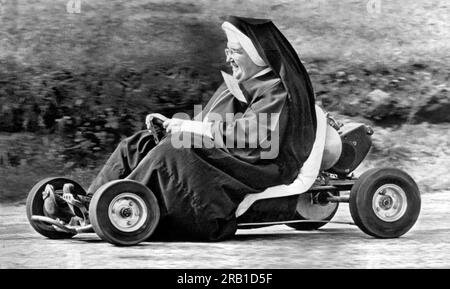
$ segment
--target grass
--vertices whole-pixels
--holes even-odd
[[[335,108],[339,114],[346,109],[340,100],[351,97],[357,98],[373,89],[380,88],[413,103],[438,86],[449,82],[450,40],[450,5],[447,1],[437,0],[410,1],[406,0],[388,1],[380,0],[380,13],[368,13],[367,1],[297,0],[267,1],[171,0],[136,0],[124,1],[114,0],[82,1],[80,14],[71,14],[66,11],[67,0],[4,1],[0,11],[0,78],[9,75],[21,82],[33,83],[40,80],[43,74],[56,70],[68,70],[80,75],[87,71],[107,76],[122,68],[146,69],[164,66],[192,67],[203,72],[203,81],[215,82],[220,79],[219,69],[225,69],[223,50],[226,39],[219,27],[225,16],[230,14],[252,17],[270,18],[292,43],[311,74],[315,90],[338,100]],[[424,193],[449,189],[448,124],[431,125],[424,123],[419,125],[406,124],[389,128],[375,127],[373,153],[357,172],[373,166],[392,165],[403,168],[412,174]],[[34,183],[47,176],[64,174],[79,180],[86,187],[104,161],[100,158],[96,167],[76,169],[76,164],[66,164],[55,152],[51,141],[45,141],[45,137],[32,134],[0,134],[0,156],[16,148],[25,153],[16,167],[0,165],[0,201],[23,198]],[[404,89],[393,88],[387,84],[391,79],[406,76]],[[340,70],[356,77],[358,81],[342,82],[335,76]],[[140,103],[144,98],[129,101]],[[0,94],[0,109],[3,100]],[[3,84],[0,79],[0,92]]]
[[[317,59],[326,61],[331,69],[335,69],[337,65],[344,68],[359,65],[369,66],[383,64],[393,67],[413,61],[430,62],[448,62],[450,55],[450,7],[447,1],[435,0],[410,1],[406,0],[388,1],[380,0],[380,13],[369,13],[366,0],[351,0],[335,1],[327,0],[241,1],[237,0],[229,1],[206,0],[200,1],[145,1],[141,0],[123,1],[116,0],[82,1],[80,14],[71,14],[66,11],[66,0],[5,1],[0,31],[3,36],[0,59],[11,57],[22,65],[34,67],[54,65],[74,69],[86,66],[132,65],[136,67],[168,62],[173,63],[197,65],[205,69],[219,67],[224,59],[222,49],[225,39],[220,30],[220,24],[225,16],[231,14],[272,19],[283,32],[306,62]]]
[[[65,162],[58,153],[58,144],[47,136],[40,136],[29,133],[0,135],[0,152],[4,152],[0,156],[0,201],[15,201],[24,199],[31,187],[43,178],[52,177],[64,176],[78,181],[83,187],[87,188],[92,180],[99,171],[100,167],[93,166],[82,168],[77,167],[73,162]],[[8,153],[17,159],[11,161],[8,156]],[[105,159],[99,159],[98,164],[103,163]]]
[[[371,152],[367,158],[355,172],[357,175],[370,168],[377,167],[396,167],[409,173],[419,186],[421,193],[427,193],[450,190],[450,181],[449,177],[450,169],[450,141],[448,137],[448,130],[449,128],[447,124],[433,124],[424,123],[416,125],[406,124],[394,129],[390,128],[375,127],[375,133],[373,136],[373,146]]]

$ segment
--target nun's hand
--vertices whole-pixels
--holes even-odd
[[[184,120],[175,118],[174,118],[164,121],[163,126],[169,134],[170,133],[176,133],[181,131],[181,127]]]
[[[150,129],[151,127],[151,122],[155,119],[159,120],[157,121],[161,123],[169,119],[163,115],[159,113],[151,113],[146,116],[145,124],[146,122],[147,129]]]

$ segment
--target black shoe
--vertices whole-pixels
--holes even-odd
[[[69,207],[65,200],[60,196],[56,193],[54,188],[51,184],[47,184],[42,195],[44,200],[43,211],[46,216],[55,219],[59,219],[65,223],[69,223],[72,217],[76,216]]]

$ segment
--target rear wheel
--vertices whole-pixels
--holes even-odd
[[[350,193],[349,205],[352,218],[358,227],[364,232],[372,236],[380,238],[395,238],[407,233],[415,223],[420,213],[421,201],[420,193],[416,183],[408,174],[401,170],[393,168],[376,168],[363,173],[360,178],[356,181]]]
[[[33,220],[31,216],[45,216],[44,209],[44,201],[42,193],[43,193],[47,185],[52,185],[55,191],[62,191],[64,184],[70,183],[74,185],[74,193],[81,195],[86,195],[85,191],[79,184],[72,180],[66,178],[58,177],[44,179],[37,183],[30,191],[27,198],[26,205],[26,211],[28,220],[33,228],[42,235],[51,239],[65,239],[73,237],[76,234],[65,232],[57,231],[54,226],[48,223],[41,221]]]
[[[329,202],[325,203],[318,203],[313,201],[313,193],[304,193],[300,194],[297,200],[296,213],[296,220],[303,220],[308,222],[303,222],[287,224],[286,225],[293,228],[297,230],[315,230],[327,224],[335,215],[339,205],[338,203],[333,203]],[[310,222],[307,220],[317,220],[322,222]]]
[[[104,240],[115,245],[125,246],[137,244],[149,238],[154,231],[159,221],[160,215],[160,209],[156,198],[150,189],[138,182],[130,180],[116,180],[108,183],[99,188],[92,198],[89,209],[90,220],[96,233]]]

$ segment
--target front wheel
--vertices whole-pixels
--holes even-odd
[[[60,177],[50,177],[42,180],[32,187],[28,195],[26,203],[26,211],[28,220],[31,225],[37,232],[46,237],[52,239],[67,239],[72,237],[76,234],[72,233],[59,231],[52,225],[45,222],[35,220],[32,216],[46,216],[46,213],[44,211],[44,204],[43,193],[47,185],[51,185],[55,190],[56,194],[62,194],[62,190],[64,185],[69,183],[74,185],[75,190],[74,191],[76,194],[84,196],[86,194],[83,188],[79,184],[72,180],[66,178]]]
[[[130,180],[117,180],[108,183],[99,188],[92,198],[89,209],[90,220],[96,233],[104,240],[115,245],[124,246],[135,245],[149,238],[158,224],[160,217],[160,209],[156,198],[150,189],[138,182]]]
[[[372,236],[380,238],[397,238],[409,231],[416,221],[420,213],[421,201],[420,193],[417,185],[414,181],[408,174],[401,170],[393,168],[376,168],[363,173],[353,186],[350,193],[349,205],[351,215],[356,225],[364,232]]]

